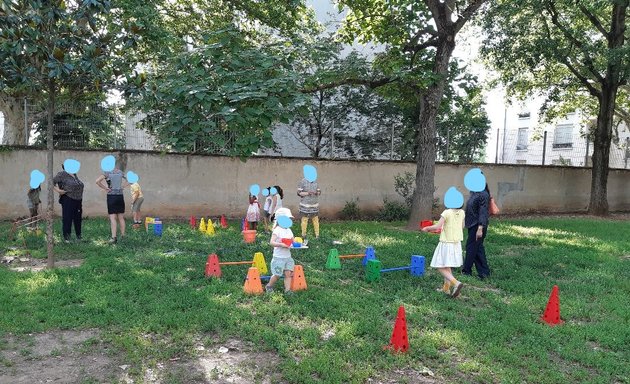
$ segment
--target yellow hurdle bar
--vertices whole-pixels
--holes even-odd
[[[364,254],[352,254],[350,255],[340,255],[339,257],[340,259],[349,258],[354,258],[363,257],[366,255]]]
[[[238,265],[253,264],[253,261],[242,261],[238,262],[220,262],[219,265]]]

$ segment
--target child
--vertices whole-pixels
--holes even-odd
[[[30,188],[27,194],[27,203],[30,213],[30,219],[29,228],[34,229],[37,227],[36,218],[38,215],[38,207],[41,202],[40,197],[41,185],[36,188]]]
[[[136,183],[131,184],[130,188],[131,196],[131,200],[132,204],[131,209],[133,217],[133,224],[142,224],[141,214],[140,210],[142,204],[144,200],[142,191],[140,186],[138,182],[134,182]]]
[[[246,219],[250,230],[257,230],[257,224],[260,219],[260,207],[258,202],[257,197],[250,194],[249,197],[249,204],[246,215]]]
[[[277,218],[283,216],[293,218],[293,216],[288,208],[279,208],[276,212],[276,220],[274,223],[270,245],[274,246],[273,257],[271,261],[271,268],[272,276],[269,282],[265,287],[266,292],[273,292],[273,288],[275,284],[284,273],[284,282],[285,294],[292,294],[290,287],[295,263],[291,256],[290,247],[293,242],[294,236],[290,228],[282,228],[277,223]],[[290,245],[281,241],[284,239],[291,239]]]
[[[270,211],[271,205],[273,200],[271,195],[270,193],[266,196],[265,201],[263,207],[263,220],[265,228],[265,231],[269,231],[269,219],[271,215],[269,211]],[[266,190],[270,191],[271,187],[267,187]]]
[[[461,208],[463,204],[463,195],[457,191],[461,196],[461,204],[458,204],[459,208],[449,208],[443,211],[437,224],[422,228],[422,231],[427,232],[436,230],[442,227],[439,243],[435,250],[431,263],[431,267],[436,268],[444,278],[443,288],[437,290],[456,298],[464,285],[453,276],[451,268],[456,267],[461,267],[463,262],[461,242],[463,239],[463,232],[465,213]],[[445,196],[445,202],[447,201]]]

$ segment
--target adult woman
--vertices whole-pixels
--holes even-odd
[[[53,179],[53,188],[60,196],[59,201],[62,207],[62,232],[65,243],[70,241],[72,224],[74,224],[75,235],[79,241],[82,237],[82,201],[84,185],[79,179],[76,174],[71,174],[66,171],[62,163],[62,170]]]
[[[472,267],[474,263],[478,276],[483,279],[489,276],[491,272],[487,262],[485,251],[484,242],[487,233],[487,229],[489,221],[489,208],[490,192],[486,183],[485,189],[478,192],[471,192],[466,205],[465,214],[465,226],[468,230],[468,236],[466,244],[466,255],[462,269],[462,274],[467,275],[472,275]]]
[[[277,185],[276,186],[272,187],[276,189],[277,193],[272,196],[272,200],[271,205],[269,210],[271,217],[271,221],[275,220],[275,212],[279,209],[283,207],[283,191],[281,187]]]
[[[125,235],[125,222],[124,218],[125,206],[123,191],[123,189],[130,184],[127,182],[123,173],[120,169],[116,168],[111,171],[107,171],[102,175],[97,178],[96,183],[99,187],[107,192],[107,207],[110,220],[111,237],[109,241],[110,244],[115,244],[117,241],[117,221],[120,225],[120,239],[122,240]],[[103,185],[103,181],[107,181],[107,186]]]

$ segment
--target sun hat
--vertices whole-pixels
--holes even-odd
[[[276,210],[275,214],[276,218],[278,216],[284,216],[292,218],[294,217],[291,212],[289,208],[283,207]]]

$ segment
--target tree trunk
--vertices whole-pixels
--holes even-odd
[[[46,230],[47,244],[47,267],[51,269],[54,268],[54,250],[53,231],[54,209],[53,171],[53,161],[54,149],[53,140],[54,128],[53,126],[55,106],[55,84],[54,79],[49,79],[47,111],[48,116],[47,137],[47,166],[48,180],[47,185],[48,189],[47,200]]]
[[[24,126],[24,100],[3,95],[0,98],[0,111],[4,116],[4,134],[2,140],[2,144],[7,145],[27,145],[27,144]]]
[[[450,58],[455,47],[454,33],[448,33],[441,37],[437,47],[433,71],[438,79],[426,91],[422,99],[416,133],[418,146],[416,161],[417,168],[415,182],[416,186],[412,201],[411,213],[407,225],[407,229],[417,229],[421,220],[431,218],[434,195],[434,185],[436,150],[436,127],[437,115],[444,91]]]
[[[609,210],[607,198],[607,185],[609,170],[609,162],[612,134],[613,116],[615,108],[615,100],[617,91],[617,87],[604,87],[600,101],[597,122],[597,126],[594,139],[593,163],[592,172],[590,201],[588,211],[591,214],[601,216],[607,215]]]

